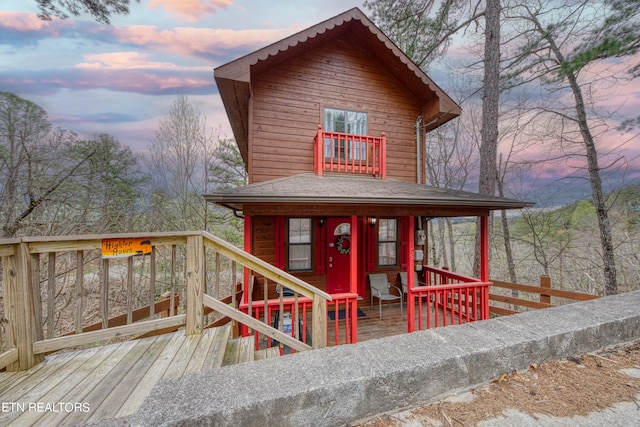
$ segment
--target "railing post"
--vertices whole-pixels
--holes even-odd
[[[315,295],[313,299],[312,306],[312,345],[314,349],[323,348],[327,346],[327,309],[326,300],[317,295]],[[337,317],[337,310],[336,315]]]
[[[16,261],[17,256],[16,251],[20,250],[18,245],[14,245],[14,254],[10,256],[2,256],[2,264],[4,304],[4,311],[6,318],[6,322],[5,326],[7,347],[5,350],[17,347],[18,336],[17,326],[21,321],[21,313],[17,310],[18,303],[17,299],[18,295],[18,281]],[[20,369],[19,360],[7,366],[7,371],[16,371]]]
[[[324,143],[322,136],[322,125],[318,125],[318,129],[315,140],[314,151],[314,171],[317,176],[322,176],[323,170],[324,157],[323,153]]]
[[[542,275],[540,278],[540,287],[550,289],[551,287],[551,281],[550,277],[546,275]],[[547,294],[542,294],[541,292],[540,297],[540,302],[543,303],[551,304],[551,296]]]
[[[38,337],[38,332],[42,325],[38,325],[36,311],[41,309],[41,304],[36,304],[36,301],[40,301],[39,294],[36,299],[34,293],[33,276],[34,268],[40,268],[32,265],[35,260],[29,252],[28,244],[21,243],[15,246],[15,267],[12,275],[10,270],[8,275],[12,277],[8,284],[9,296],[4,296],[11,299],[10,310],[6,312],[11,316],[9,320],[16,346],[18,350],[18,370],[27,370],[41,361],[42,356],[36,357],[33,353],[33,343]]]
[[[186,272],[187,297],[186,306],[186,335],[200,334],[203,329],[204,315],[203,298],[205,278],[204,240],[202,234],[187,237],[186,252],[187,259]]]
[[[381,179],[386,179],[386,134],[383,132],[381,136],[382,140],[381,141],[380,160],[379,158],[380,163],[381,173]]]

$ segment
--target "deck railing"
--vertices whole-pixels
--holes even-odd
[[[453,273],[448,270],[424,266],[424,285],[415,287],[409,290],[409,304],[417,304],[414,316],[414,323],[409,325],[409,330],[415,330],[416,325],[418,330],[489,319],[489,306],[488,299],[490,282],[482,282],[478,279]]]
[[[384,133],[378,137],[324,131],[320,125],[314,141],[314,172],[320,176],[325,172],[341,172],[372,175],[383,179],[386,178],[386,137]]]
[[[499,315],[511,315],[534,309],[543,309],[577,301],[586,301],[599,298],[599,296],[559,289],[555,289],[551,287],[551,278],[548,276],[540,276],[539,286],[520,284],[494,280],[494,286],[489,297],[491,304],[490,309],[492,314]]]
[[[37,363],[49,352],[129,336],[147,334],[184,327],[187,334],[199,334],[213,316],[205,314],[211,309],[299,351],[313,348],[268,325],[256,324],[254,319],[231,306],[219,301],[221,296],[232,294],[237,282],[250,275],[261,275],[294,291],[298,297],[310,299],[312,309],[310,329],[314,348],[326,346],[327,304],[331,296],[206,232],[178,232],[119,235],[103,235],[25,238],[0,241],[0,255],[2,262],[3,329],[5,333],[0,342],[0,368],[11,370],[25,370]],[[152,248],[149,254],[117,258],[102,257],[102,244],[105,239],[117,240],[142,239],[149,242]],[[160,299],[168,299],[169,304],[164,303],[159,313]],[[96,323],[102,326],[100,330],[91,330]]]

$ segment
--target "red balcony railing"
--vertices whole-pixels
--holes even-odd
[[[340,172],[372,175],[384,179],[386,175],[386,138],[384,133],[379,137],[375,137],[334,132],[323,131],[320,124],[314,143],[314,172],[321,177],[323,172]]]

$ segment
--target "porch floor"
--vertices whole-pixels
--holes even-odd
[[[383,303],[382,308],[382,318],[379,318],[379,309],[377,302],[372,306],[363,306],[358,308],[366,315],[357,319],[358,325],[358,342],[398,335],[408,333],[407,316],[407,310],[406,301],[403,305],[401,314],[400,303]],[[452,318],[448,313],[445,320],[445,314],[442,310],[434,311],[433,309],[429,310],[427,304],[423,302],[421,311],[422,317],[422,329],[427,329],[427,316],[430,316],[429,323],[432,328],[436,327],[461,323],[459,318]],[[328,340],[329,346],[335,345],[335,332],[334,321],[328,320]],[[418,306],[416,303],[415,308],[415,327],[418,331]],[[344,320],[340,320],[340,334],[343,334]],[[344,337],[340,336],[340,341],[341,345],[345,342]]]

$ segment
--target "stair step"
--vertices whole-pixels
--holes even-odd
[[[236,364],[252,361],[254,360],[254,345],[255,341],[253,336],[250,336],[242,338],[237,338],[229,340],[227,344],[222,366],[226,366]]]
[[[280,354],[279,347],[272,347],[256,351],[255,354],[255,360],[259,360],[271,358],[276,357],[280,357]]]

